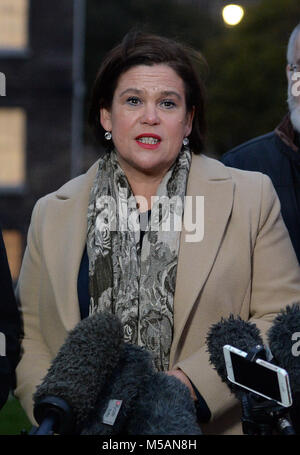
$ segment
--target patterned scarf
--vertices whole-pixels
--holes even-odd
[[[107,153],[100,159],[98,171],[90,195],[88,215],[87,249],[89,260],[89,272],[90,314],[99,311],[107,311],[117,315],[122,322],[125,341],[142,346],[152,352],[155,367],[159,371],[166,371],[169,367],[169,358],[173,334],[173,308],[180,234],[187,180],[191,161],[191,152],[185,147],[179,154],[177,159],[161,181],[151,211],[150,225],[146,229],[142,244],[140,245],[140,223],[137,203],[127,179],[118,162],[116,152]]]

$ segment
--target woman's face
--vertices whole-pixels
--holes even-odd
[[[157,64],[152,66],[140,65],[131,68],[120,76],[113,98],[112,105],[110,110],[102,108],[100,112],[100,120],[104,129],[112,132],[112,137],[117,153],[119,161],[125,172],[137,171],[146,175],[163,176],[174,162],[180,151],[183,138],[191,134],[193,113],[187,113],[186,108],[184,82],[173,69],[164,64]]]

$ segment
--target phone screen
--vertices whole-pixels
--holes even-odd
[[[279,402],[281,401],[281,395],[277,375],[277,373],[258,364],[250,361],[232,352],[230,352],[235,381],[240,384],[245,386]]]

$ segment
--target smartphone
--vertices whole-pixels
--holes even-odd
[[[290,388],[289,377],[287,371],[262,359],[257,358],[254,362],[247,359],[246,358],[248,354],[230,345],[224,345],[223,350],[228,378],[231,382],[244,388],[267,399],[276,401],[279,404],[285,407],[288,407],[292,405],[292,397]]]

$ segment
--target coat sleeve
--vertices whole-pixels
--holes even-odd
[[[32,397],[37,384],[41,383],[42,379],[45,375],[51,361],[51,356],[40,329],[39,314],[39,299],[41,272],[41,260],[38,233],[40,205],[41,201],[38,201],[34,208],[28,233],[27,243],[16,291],[17,299],[20,307],[23,326],[23,336],[21,346],[21,359],[16,370],[16,378],[17,382],[15,392],[16,397],[20,400],[21,404],[32,423],[36,425],[33,415],[33,401]]]
[[[300,301],[300,268],[286,228],[281,216],[279,200],[269,177],[260,174],[262,179],[259,209],[259,224],[252,254],[252,277],[249,277],[250,295],[250,306],[243,304],[241,317],[255,323],[260,330],[265,341],[267,331],[278,312],[287,305]],[[212,414],[211,421],[216,421],[232,411],[233,407],[237,405],[237,401],[226,386],[221,380],[212,366],[209,362],[209,356],[206,345],[188,358],[177,363],[173,368],[180,368],[192,381],[206,402]],[[232,289],[233,296],[236,290]]]

